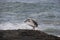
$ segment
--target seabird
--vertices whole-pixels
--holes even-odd
[[[28,19],[24,21],[24,22],[28,24],[28,25],[33,27],[33,30],[35,30],[35,27],[38,27],[38,23],[34,20],[30,18],[28,18]]]

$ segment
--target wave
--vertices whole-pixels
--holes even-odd
[[[7,22],[3,23],[0,23],[0,30],[12,30],[17,29],[15,30],[20,29],[34,29],[32,27],[23,22],[24,23],[16,23]],[[40,26],[39,24],[37,28],[36,26],[36,30],[44,30],[48,28],[58,29],[59,29],[59,26],[55,26],[52,24],[47,25],[49,24],[40,24]],[[57,27],[58,28],[56,28],[56,27]]]
[[[56,11],[60,11],[59,9],[60,7],[60,5],[53,3],[29,3],[17,2],[9,2],[3,3],[5,2],[0,2],[0,6],[1,10],[0,11],[2,10],[2,12],[13,12],[18,13],[23,12],[21,13],[32,12],[36,12],[36,13],[48,11],[52,10],[52,11],[56,10]],[[2,8],[2,6],[3,6],[3,7]]]
[[[5,23],[1,23],[0,26],[0,30],[13,30],[24,29],[31,29],[33,28],[24,23],[13,23],[7,22]]]

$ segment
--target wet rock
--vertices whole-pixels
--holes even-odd
[[[49,35],[41,31],[35,30],[25,30],[22,29],[18,30],[0,30],[0,40],[60,40],[60,38],[52,35]]]

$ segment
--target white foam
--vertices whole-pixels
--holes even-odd
[[[14,23],[6,22],[8,23],[4,23],[0,24],[0,30],[12,30],[23,29],[31,29],[33,28],[28,25],[24,23]]]
[[[60,35],[56,35],[59,37],[60,37]]]
[[[5,23],[1,23],[0,26],[0,30],[12,30],[23,29],[33,29],[33,28],[25,23],[13,23],[7,22]],[[42,24],[40,25],[36,28],[34,29],[39,30],[43,30],[47,28],[56,28],[52,25],[46,25]]]

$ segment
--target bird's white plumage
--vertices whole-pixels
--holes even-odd
[[[36,23],[38,22],[34,22],[36,21],[30,18],[26,20],[25,19],[25,23],[26,23],[34,28],[33,29],[35,29],[35,26],[36,28],[38,24]]]

